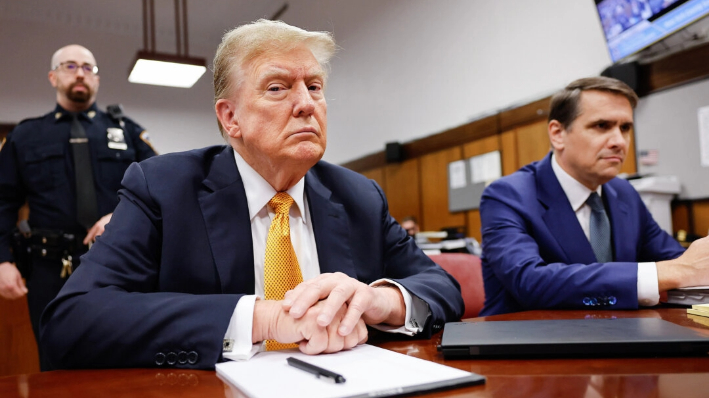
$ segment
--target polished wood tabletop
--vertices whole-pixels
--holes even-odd
[[[562,397],[566,398],[669,397],[693,398],[709,397],[709,357],[553,359],[481,360],[445,360],[436,348],[441,336],[440,332],[430,340],[414,340],[378,334],[369,342],[387,349],[487,376],[487,384],[428,394],[424,397]],[[0,378],[0,398],[23,397],[223,397],[228,398],[245,397],[239,391],[219,379],[214,371],[169,370],[163,369],[110,369],[102,370],[57,371],[5,377]],[[470,319],[469,322],[512,320],[657,317],[696,330],[709,337],[709,319],[686,314],[684,309],[664,308],[635,311],[534,311]]]

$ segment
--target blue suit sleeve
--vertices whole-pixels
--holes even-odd
[[[167,355],[174,353],[177,362],[166,364],[177,367],[210,369],[221,359],[222,341],[232,313],[241,295],[220,294],[216,287],[211,294],[191,294],[163,288],[160,277],[163,228],[161,208],[152,198],[141,166],[134,163],[127,170],[120,195],[120,202],[105,232],[85,256],[56,299],[52,301],[43,314],[41,329],[41,343],[55,368],[67,368],[152,367],[163,364]],[[209,259],[202,264],[170,264],[171,268],[187,270],[191,267],[210,266]]]

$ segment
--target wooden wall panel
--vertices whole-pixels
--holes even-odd
[[[467,229],[466,236],[475,238],[478,242],[482,242],[481,223],[480,211],[478,209],[472,210],[466,212]]]
[[[677,201],[672,203],[672,219],[673,233],[676,234],[679,230],[683,230],[687,233],[694,233],[693,229],[690,222],[690,208],[691,204],[687,202],[681,201]]]
[[[708,235],[709,229],[709,201],[697,201],[693,203],[692,210],[694,230],[694,234],[698,235],[703,237]]]
[[[517,148],[517,134],[515,130],[500,133],[500,144],[502,168],[502,176],[511,174],[521,167],[518,161],[517,156],[518,149]]]
[[[522,167],[532,162],[540,160],[550,151],[550,142],[548,137],[546,121],[540,121],[515,129],[517,134],[517,156],[519,167]]]
[[[501,149],[500,140],[500,135],[497,135],[485,138],[463,145],[463,155],[465,159],[475,156]],[[473,237],[479,241],[481,241],[481,226],[479,210],[474,210],[466,211],[466,221],[467,227],[466,236]]]
[[[387,192],[386,183],[385,177],[384,168],[375,168],[377,169],[372,169],[362,172],[364,176],[377,182],[377,183],[383,190],[386,196]]]
[[[455,147],[427,155],[421,157],[421,202],[422,216],[420,221],[422,230],[439,230],[445,227],[465,226],[466,219],[464,212],[454,213],[448,212],[448,180],[447,175],[448,163],[462,159],[462,152],[461,147]]]
[[[630,142],[627,155],[625,159],[621,169],[621,173],[626,173],[630,175],[637,173],[636,153],[634,131],[633,133]]]
[[[421,209],[421,190],[419,168],[419,159],[413,159],[397,164],[390,164],[384,168],[385,176],[387,197],[389,204],[390,213],[399,223],[405,216],[415,216],[418,220],[422,220]]]
[[[0,376],[39,372],[38,352],[30,321],[26,297],[14,300],[8,300],[0,298]]]
[[[468,158],[490,152],[500,150],[500,144],[499,135],[496,135],[474,141],[463,145],[463,157],[467,159]]]

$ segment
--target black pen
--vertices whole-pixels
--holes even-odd
[[[322,377],[330,379],[336,383],[343,383],[347,380],[341,375],[336,373],[319,367],[303,361],[293,357],[288,357],[287,360],[288,365],[292,366],[310,373],[316,375],[316,377],[320,378]]]

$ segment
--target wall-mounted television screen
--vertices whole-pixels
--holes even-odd
[[[604,32],[612,61],[615,62],[635,53],[660,40],[672,33],[709,14],[709,0],[595,0],[598,13]]]

